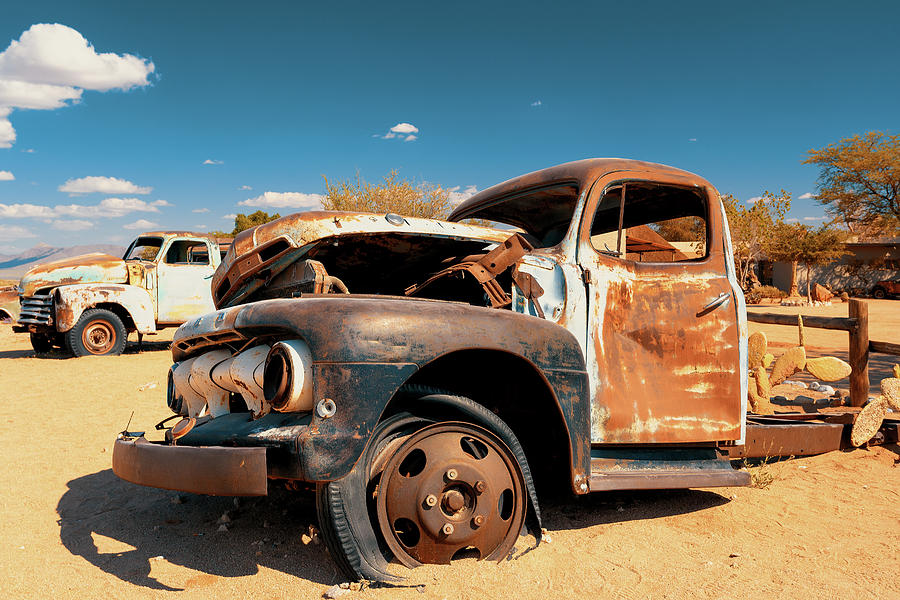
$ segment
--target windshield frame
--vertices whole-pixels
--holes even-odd
[[[132,260],[155,262],[159,257],[163,247],[165,240],[162,236],[138,236],[128,247],[123,256],[123,260],[127,261]],[[133,257],[129,258],[129,256],[135,247],[139,246],[152,246],[152,244],[138,244],[143,240],[159,240],[159,247],[155,255],[151,258]]]

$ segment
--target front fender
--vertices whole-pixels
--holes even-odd
[[[386,406],[400,387],[420,368],[449,353],[470,349],[493,350],[521,357],[541,372],[551,388],[570,433],[576,471],[584,473],[589,467],[588,445],[589,421],[586,399],[586,376],[584,359],[576,338],[564,328],[539,318],[505,311],[448,302],[372,296],[337,295],[309,298],[268,300],[218,311],[181,326],[173,341],[173,355],[178,361],[200,350],[211,339],[222,339],[230,329],[245,338],[269,335],[280,337],[295,335],[308,343],[313,359],[314,400],[333,399],[338,411],[329,419],[314,417],[307,431],[297,439],[305,478],[314,481],[334,480],[346,475],[357,461]]]
[[[63,332],[71,330],[85,310],[100,305],[119,305],[127,311],[139,333],[151,333],[156,332],[154,307],[150,294],[145,290],[136,286],[116,284],[88,284],[63,285],[55,289],[55,299],[56,330]]]

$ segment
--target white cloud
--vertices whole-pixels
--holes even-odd
[[[195,230],[204,231],[208,229],[208,226],[204,224],[202,225],[195,225],[194,228]]]
[[[37,218],[50,219],[62,217],[89,218],[110,218],[121,217],[133,212],[159,212],[159,206],[172,206],[166,200],[157,200],[149,203],[137,198],[124,198],[112,197],[103,200],[95,205],[84,205],[78,204],[58,205],[53,207],[31,204],[14,204],[8,205],[0,203],[0,217],[9,218]]]
[[[533,107],[538,107],[542,106],[542,102],[541,100],[537,100],[533,102],[531,102],[530,106]]]
[[[11,111],[10,109],[2,106],[0,106],[0,148],[10,148],[16,139],[16,133],[11,123],[7,118]]]
[[[401,122],[391,128],[390,131],[394,133],[401,134],[411,134],[418,133],[419,129],[413,125],[405,122]]]
[[[15,180],[15,178],[13,174],[9,171],[0,171],[0,181],[11,181]]]
[[[752,197],[747,200],[746,203],[749,204],[754,204],[759,201],[762,200],[762,196],[755,196],[757,197]]]
[[[450,202],[455,206],[477,193],[479,189],[474,185],[470,185],[460,192],[460,186],[451,187],[448,191],[450,192],[449,197]]]
[[[152,191],[153,187],[142,187],[136,185],[130,181],[113,177],[97,176],[88,176],[80,178],[68,180],[58,188],[59,191],[68,193],[72,196],[95,193],[110,194],[136,194],[143,195],[148,194]]]
[[[219,160],[205,159],[202,164],[205,165],[220,165],[224,163],[224,161],[220,160]]]
[[[232,220],[234,220],[235,219],[237,215],[233,213],[232,213],[221,216],[223,219]]]
[[[8,118],[13,109],[51,110],[79,102],[84,90],[105,91],[114,89],[125,90],[149,85],[149,76],[156,70],[152,62],[129,54],[97,53],[93,47],[78,31],[64,25],[43,23],[33,25],[0,54],[0,148],[10,148],[16,139],[16,133]]]
[[[817,196],[811,193],[805,193],[797,197],[802,200],[808,199],[813,199]]]
[[[805,221],[822,221],[826,220],[827,216],[807,216],[802,218]]]
[[[0,56],[0,78],[19,81],[60,86],[71,86],[90,90],[103,91],[114,89],[126,90],[147,85],[149,76],[155,69],[153,62],[129,54],[97,53],[91,44],[77,31],[63,24],[34,24],[6,49]]]
[[[206,213],[210,212],[210,209],[206,208],[201,208],[197,209],[193,209],[192,212],[195,213]]]
[[[252,187],[248,185],[243,185],[238,188],[238,189],[243,191],[244,190],[252,190]]]
[[[787,223],[795,223],[799,222],[799,219],[795,218],[789,218],[785,219],[786,224]]]
[[[35,153],[35,150],[31,148],[27,148],[29,149],[23,149],[22,152],[31,154]]]
[[[419,136],[413,135],[419,133],[419,129],[412,124],[405,122],[401,122],[390,128],[388,132],[383,135],[374,134],[373,137],[385,139],[402,139],[405,141],[414,141]]]
[[[123,228],[129,230],[148,230],[153,229],[159,226],[157,223],[144,219],[140,219],[134,222],[124,225],[123,224]]]
[[[66,231],[79,231],[92,228],[94,225],[92,222],[84,220],[56,220],[52,222],[52,226],[56,229]]]
[[[33,238],[37,236],[25,228],[18,226],[13,226],[0,224],[0,242],[6,242],[26,238]]]
[[[699,140],[696,138],[689,138],[688,141],[691,142],[696,142]]]
[[[320,194],[312,194],[293,192],[271,192],[267,191],[262,195],[239,202],[238,204],[242,206],[284,208],[293,208],[305,210],[321,208],[321,202],[325,197]]]

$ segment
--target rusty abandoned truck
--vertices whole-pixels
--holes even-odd
[[[390,560],[410,567],[468,556],[499,560],[509,555],[523,525],[541,541],[539,491],[570,491],[578,495],[608,490],[659,489],[747,485],[748,473],[732,468],[727,449],[744,443],[746,420],[746,314],[734,271],[726,219],[717,191],[701,177],[671,167],[629,160],[593,159],[564,164],[512,179],[468,198],[444,221],[361,213],[313,212],[291,215],[240,233],[211,281],[218,310],[184,324],[174,336],[167,402],[175,414],[160,425],[166,440],[150,441],[140,433],[122,432],[114,445],[113,470],[119,477],[138,484],[211,495],[266,495],[268,480],[283,480],[291,489],[314,488],[322,537],[344,574],[355,579],[391,580]],[[496,223],[493,228],[461,223],[469,218]]]
[[[140,335],[156,333],[158,329],[180,325],[188,319],[215,309],[210,292],[210,281],[230,242],[201,234],[169,231],[142,233],[131,243],[121,259],[103,253],[93,253],[46,263],[30,269],[22,278],[18,287],[20,307],[14,331],[30,333],[31,345],[37,353],[46,352],[55,346],[62,347],[77,356],[122,354],[129,333],[135,331]]]

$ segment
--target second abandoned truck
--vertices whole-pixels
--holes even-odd
[[[746,485],[748,473],[733,469],[726,451],[744,443],[746,422],[746,316],[734,269],[726,218],[716,189],[702,178],[674,168],[632,160],[594,159],[569,163],[512,179],[466,199],[445,221],[356,213],[312,212],[288,216],[239,234],[211,282],[217,311],[188,322],[175,334],[167,400],[178,421],[158,443],[124,431],[115,444],[112,467],[119,477],[143,485],[215,495],[265,495],[270,479],[315,487],[320,527],[330,553],[348,577],[376,580],[395,579],[387,564],[393,559],[406,566],[447,562],[461,555],[500,560],[509,554],[524,524],[540,540],[539,491],[568,489],[578,495],[609,490]],[[465,218],[491,221],[496,227],[463,224]]]
[[[24,275],[18,286],[19,312],[14,330],[29,333],[35,352],[45,352],[56,346],[65,348],[76,356],[121,354],[125,347],[128,333],[137,332],[139,336],[156,333],[158,328],[177,326],[189,319],[214,309],[209,283],[230,242],[191,232],[170,231],[142,233],[130,244],[122,259],[106,254],[96,253],[73,257],[38,265]]]

